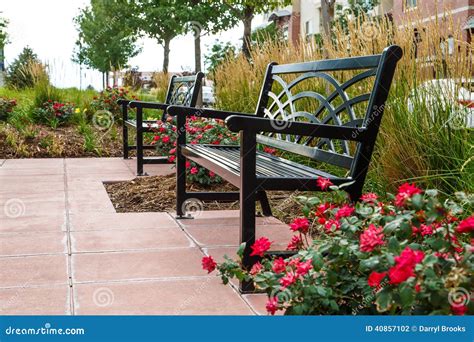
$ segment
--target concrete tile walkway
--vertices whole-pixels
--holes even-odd
[[[119,158],[85,158],[81,159],[40,159],[0,160],[0,314],[66,314],[71,315],[92,314],[191,314],[232,315],[265,314],[266,295],[240,295],[234,285],[223,285],[215,275],[208,276],[201,268],[201,257],[209,252],[220,261],[224,254],[234,255],[238,244],[238,211],[204,211],[192,220],[176,220],[171,213],[116,213],[102,183],[135,179],[133,161],[125,161]],[[273,218],[260,218],[256,235],[264,235],[281,245],[289,240],[291,235],[286,225]],[[147,165],[147,172],[152,175],[165,175],[173,171],[169,165]]]

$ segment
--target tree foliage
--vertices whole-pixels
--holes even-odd
[[[32,49],[26,46],[20,54],[10,65],[6,70],[5,81],[8,87],[12,88],[21,89],[30,88],[36,85],[40,81],[47,81],[48,77],[46,72],[46,68],[41,62],[38,57],[33,51]]]
[[[127,64],[129,59],[137,55],[139,51],[136,44],[136,37],[133,24],[130,20],[130,16],[133,9],[133,3],[130,3],[126,0],[92,0],[91,5],[81,10],[80,14],[75,19],[76,24],[79,32],[79,37],[76,43],[76,49],[72,60],[104,73],[119,70]]]
[[[6,18],[0,17],[0,48],[4,47],[8,42],[8,35],[7,31],[8,21]]]

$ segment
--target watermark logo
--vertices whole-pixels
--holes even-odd
[[[4,205],[4,215],[10,218],[18,218],[24,215],[25,215],[26,209],[24,202],[22,200],[14,198],[7,201]]]
[[[450,291],[448,295],[448,300],[449,304],[453,307],[461,307],[466,306],[469,302],[471,297],[469,292],[466,288],[458,287],[460,288],[455,288]]]
[[[102,287],[96,289],[93,294],[93,302],[96,306],[101,307],[106,307],[112,305],[114,301],[114,295],[113,291],[108,288]]]
[[[107,131],[113,126],[114,122],[114,118],[113,114],[109,111],[105,110],[100,110],[96,112],[95,113],[92,118],[92,122],[94,127],[101,131]]]
[[[192,21],[188,23],[191,31],[192,31],[194,39],[195,39],[199,38],[202,34],[203,30],[203,27],[201,23],[196,21]]]
[[[182,206],[182,210],[184,214],[185,215],[191,217],[199,217],[203,211],[204,207],[203,202],[198,199],[194,198],[190,198],[190,199],[185,200]]]

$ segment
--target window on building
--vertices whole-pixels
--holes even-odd
[[[417,7],[417,1],[419,0],[405,0],[405,9],[409,10],[410,9]]]
[[[305,33],[306,35],[310,35],[313,34],[312,23],[312,22],[313,21],[309,20],[305,22]]]

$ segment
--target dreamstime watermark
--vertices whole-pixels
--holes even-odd
[[[270,294],[270,298],[275,298],[277,299],[279,303],[288,303],[292,300],[293,296],[292,292],[287,288],[277,287],[279,288],[274,289]]]
[[[204,209],[204,206],[202,201],[198,199],[194,198],[190,198],[190,199],[185,200],[183,204],[182,205],[182,212],[183,212],[185,216],[191,217],[195,217],[196,218],[200,216]]]
[[[467,289],[460,287],[459,288],[455,288],[451,290],[448,294],[448,300],[449,304],[453,307],[462,307],[468,305],[471,299],[471,295]]]
[[[376,39],[380,34],[380,30],[378,26],[374,23],[365,21],[367,22],[362,23],[360,27],[361,38],[366,41],[372,41]]]
[[[38,328],[24,327],[26,328],[20,327],[14,327],[10,326],[5,329],[5,335],[85,335],[85,328],[53,328],[50,323],[45,323],[44,326]]]
[[[26,207],[23,201],[19,199],[15,198],[14,199],[10,199],[4,203],[4,215],[10,218],[18,218],[24,215],[26,211]]]
[[[203,30],[203,27],[201,23],[196,21],[192,21],[188,23],[189,27],[190,30],[192,31],[194,39],[198,39],[202,34]]]
[[[92,118],[92,122],[94,127],[101,131],[107,132],[113,125],[114,123],[114,118],[113,114],[109,111],[105,110],[97,110],[99,111],[95,112]]]
[[[108,288],[104,287],[100,287],[102,288],[97,288],[94,292],[92,298],[94,304],[99,307],[106,307],[112,305],[114,301],[114,294],[112,290]]]
[[[376,118],[382,114],[385,108],[385,104],[381,106],[374,105],[372,109],[373,109],[368,118],[364,122],[364,126],[367,127],[369,126],[371,122],[375,120]],[[365,128],[361,127],[358,127],[352,134],[352,138],[354,139],[358,137],[361,133],[365,131]]]

